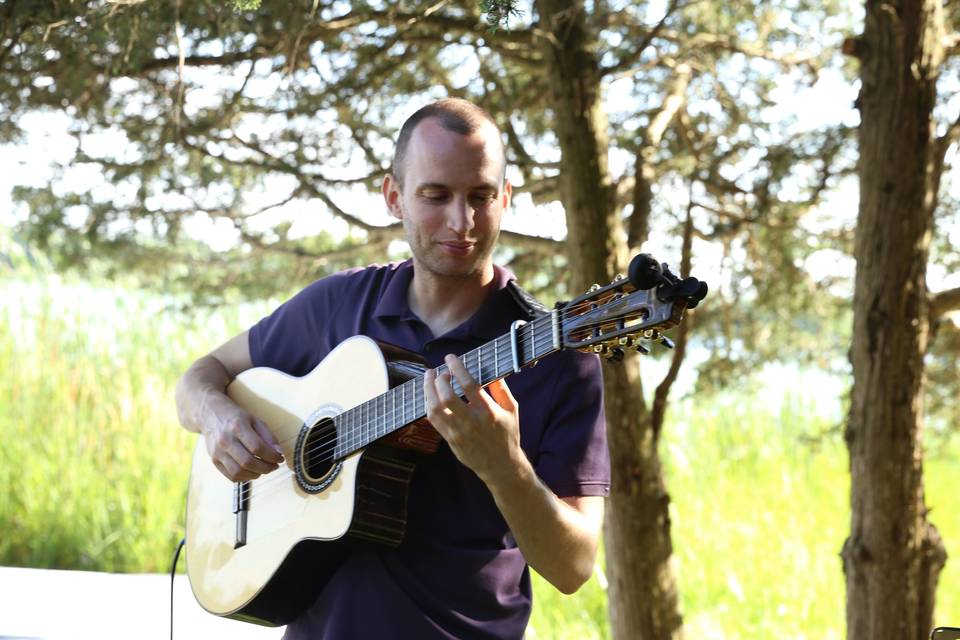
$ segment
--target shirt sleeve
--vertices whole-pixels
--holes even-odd
[[[538,475],[558,497],[589,496],[607,496],[610,488],[610,463],[606,437],[602,379],[599,360],[596,356],[577,352],[564,352],[560,357],[558,372],[554,375],[553,396],[548,422],[541,441],[535,469]]]
[[[329,344],[329,331],[323,330],[336,321],[336,314],[344,299],[341,292],[345,278],[341,273],[318,280],[309,285],[250,328],[248,338],[252,364],[256,367],[270,367],[294,376],[305,375],[322,360],[323,356],[332,348]]]

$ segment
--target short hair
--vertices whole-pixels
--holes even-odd
[[[500,143],[503,163],[503,174],[506,167],[506,156],[500,130],[492,116],[480,106],[461,98],[445,98],[420,108],[405,121],[400,130],[391,167],[391,171],[402,190],[404,182],[405,162],[410,140],[417,125],[427,118],[435,118],[444,129],[464,136],[475,132],[480,129],[484,122],[491,124],[497,132],[497,139]]]

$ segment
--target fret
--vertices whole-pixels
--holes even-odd
[[[537,358],[538,334],[538,327],[534,321],[531,328],[531,349],[532,357],[535,361]]]
[[[530,326],[530,337],[529,335],[530,343],[530,362],[536,361],[536,329],[532,322],[529,326]]]
[[[391,420],[393,420],[393,414],[387,408],[387,401],[393,397],[393,393],[391,391],[387,391],[383,396],[383,417],[380,421],[380,426],[383,430],[382,436],[384,436],[390,433],[389,425]]]
[[[519,362],[521,367],[525,366],[529,361],[527,357],[527,349],[529,345],[528,335],[524,335],[529,332],[529,325],[524,325],[518,332],[518,349],[520,356]]]
[[[382,394],[379,398],[382,398],[382,410],[378,410],[378,416],[375,422],[375,436],[384,435],[386,434],[386,395]],[[383,428],[383,434],[380,434],[380,429]]]
[[[536,321],[532,323],[532,346],[531,348],[533,361],[538,358],[537,352],[538,340],[538,329]]]
[[[421,379],[421,387],[415,391],[414,396],[414,407],[415,415],[421,416],[426,414],[425,410],[422,383]]]
[[[418,377],[407,383],[410,387],[410,413],[405,416],[404,424],[405,424],[415,421],[417,416],[415,402],[415,395],[418,388],[422,388],[423,379]],[[406,401],[403,405],[407,406]]]

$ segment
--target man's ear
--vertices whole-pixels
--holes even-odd
[[[502,201],[503,209],[506,210],[509,208],[511,202],[512,196],[512,185],[508,179],[504,179],[504,182],[502,190]]]
[[[402,219],[401,194],[398,182],[393,174],[389,173],[384,176],[381,187],[382,192],[389,214],[398,219]]]

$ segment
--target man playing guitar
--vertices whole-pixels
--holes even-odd
[[[598,357],[574,351],[561,352],[510,377],[481,388],[456,356],[508,331],[513,321],[529,319],[509,272],[493,263],[492,254],[512,192],[505,175],[505,152],[500,133],[489,114],[465,100],[448,99],[423,107],[407,120],[400,132],[392,171],[383,179],[382,190],[390,214],[402,221],[413,258],[405,262],[349,270],[316,281],[258,323],[192,364],[177,386],[177,408],[183,427],[202,435],[214,466],[232,482],[250,481],[287,462],[267,426],[233,401],[224,391],[238,374],[254,367],[272,367],[293,376],[305,375],[342,341],[359,333],[422,355],[428,367],[422,386],[427,418],[444,440],[436,453],[418,459],[409,489],[407,531],[397,548],[358,543],[308,609],[288,625],[284,638],[522,638],[532,607],[528,564],[563,593],[574,593],[592,574],[609,485],[609,465],[604,428],[601,376]],[[433,368],[444,364],[448,370],[437,376]]]

